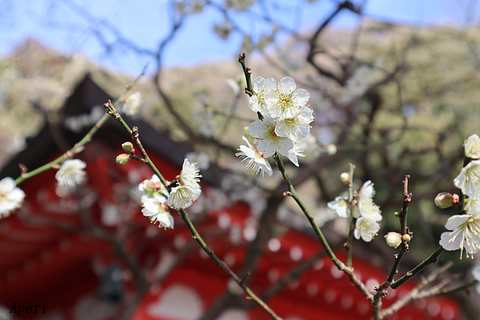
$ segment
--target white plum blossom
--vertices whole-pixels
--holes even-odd
[[[354,235],[356,239],[361,239],[366,242],[370,242],[378,233],[380,226],[377,221],[374,220],[367,217],[361,217],[357,219],[355,224]]]
[[[349,218],[350,214],[349,208],[347,200],[342,197],[343,196],[338,196],[334,200],[327,203],[328,208],[334,210],[338,217],[345,218]]]
[[[163,227],[165,229],[169,228],[173,229],[174,225],[174,220],[169,211],[166,201],[165,197],[156,197],[154,198],[147,198],[143,203],[143,207],[142,211],[143,215],[149,218],[152,223],[159,222],[159,227]]]
[[[142,193],[141,200],[142,203],[146,201],[148,198],[152,198],[161,197],[165,198],[165,203],[166,201],[166,197],[168,197],[168,192],[167,190],[156,174],[154,174],[151,179],[148,179],[141,182],[138,187],[138,190]]]
[[[353,216],[357,219],[355,224],[354,235],[356,239],[361,239],[369,243],[377,234],[380,228],[380,226],[378,222],[382,220],[382,217],[380,209],[373,201],[373,196],[375,195],[375,191],[373,187],[373,183],[369,180],[363,184],[358,194],[356,201],[353,201]],[[335,198],[335,200],[327,203],[328,208],[333,209],[340,218],[350,218],[350,209],[348,205],[348,200],[344,197],[340,196]]]
[[[251,110],[255,112],[259,112],[265,117],[270,116],[268,110],[265,99],[265,95],[276,87],[276,82],[274,78],[265,79],[261,77],[257,77],[253,84],[253,88],[254,94],[250,97],[249,102],[249,106]]]
[[[122,108],[122,111],[126,114],[130,116],[135,115],[138,111],[142,102],[142,98],[141,93],[137,91],[125,99],[124,102],[125,102]]]
[[[14,179],[10,177],[6,177],[0,181],[0,219],[6,217],[15,209],[20,207],[25,195],[24,191],[17,187]]]
[[[139,184],[138,189],[142,194],[141,198],[143,215],[149,218],[152,223],[159,222],[159,227],[168,228],[173,228],[173,217],[170,215],[167,203],[168,191],[160,180],[157,175],[154,174],[151,179],[145,180]]]
[[[462,169],[460,173],[454,180],[454,185],[462,190],[462,192],[470,198],[475,199],[480,197],[480,160],[474,160],[469,163],[464,167]]]
[[[201,192],[201,188],[195,189],[190,188],[192,187],[186,186],[178,186],[171,189],[170,195],[167,202],[169,207],[173,208],[178,210],[187,208],[192,205],[195,200],[200,196]]]
[[[294,79],[290,77],[284,77],[278,84],[278,85],[274,90],[270,90],[265,94],[265,99],[268,106],[269,114],[272,117],[283,119],[288,118],[293,118],[299,113],[302,106],[306,106],[310,97],[310,95],[306,89],[297,89]]]
[[[472,257],[480,248],[480,200],[470,200],[467,206],[467,214],[457,215],[451,216],[447,221],[446,226],[445,224],[446,229],[451,231],[442,233],[439,243],[445,250],[452,251],[461,250],[460,259],[463,257],[463,250],[465,250],[467,258]]]
[[[314,119],[313,114],[313,110],[307,107],[303,106],[299,108],[299,113],[290,118],[279,119],[276,124],[275,131],[277,135],[282,137],[286,137],[294,141],[301,138],[305,138],[309,134],[310,130],[310,124]]]
[[[478,135],[477,134],[473,134],[466,140],[464,144],[465,154],[468,158],[475,159],[480,159],[480,139]]]
[[[278,136],[275,131],[275,126],[276,124],[273,118],[266,117],[262,120],[257,120],[250,124],[248,128],[248,131],[251,136],[258,139],[257,150],[263,153],[264,157],[267,158],[271,156],[276,152],[278,152],[286,157],[288,155],[288,151],[293,148],[293,143],[290,139],[283,137]]]
[[[62,187],[74,187],[80,184],[85,180],[86,174],[84,170],[87,164],[81,160],[77,159],[67,159],[62,165],[55,175],[56,180],[58,181],[58,185]]]
[[[240,152],[236,153],[236,156],[242,159],[242,162],[245,162],[247,170],[251,171],[256,176],[260,171],[263,178],[266,175],[271,176],[273,172],[268,160],[263,157],[263,154],[256,150],[249,142],[245,137],[241,138],[247,143],[247,146],[243,145],[240,146],[239,149]]]
[[[359,192],[358,201],[358,206],[360,213],[361,217],[367,217],[375,221],[381,221],[382,217],[380,208],[373,202],[373,196],[375,195],[375,191],[373,187],[374,184],[369,180],[364,183]]]
[[[177,181],[178,185],[172,188],[167,202],[169,207],[176,209],[184,209],[188,207],[199,197],[201,193],[201,189],[199,183],[199,179],[201,176],[197,167],[195,163],[191,163],[185,158],[182,166],[182,170],[179,176]]]

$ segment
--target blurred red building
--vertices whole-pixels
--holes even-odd
[[[117,310],[124,302],[139,299],[131,318],[137,320],[197,320],[225,291],[240,295],[222,270],[202,252],[179,217],[175,215],[175,230],[161,230],[141,215],[139,202],[132,199],[132,191],[138,183],[152,175],[147,166],[131,161],[123,166],[115,164],[115,156],[122,152],[120,144],[130,139],[121,126],[110,118],[83,151],[75,157],[87,162],[88,182],[74,193],[64,194],[57,188],[53,170],[47,171],[20,185],[27,195],[22,208],[15,214],[0,221],[0,301],[10,319],[59,319],[72,320],[119,319],[123,314]],[[367,301],[322,253],[322,245],[309,234],[285,225],[279,227],[280,233],[270,241],[250,287],[261,296],[294,270],[304,268],[299,276],[294,276],[268,301],[273,310],[285,319],[294,320],[335,319],[371,319],[371,308]],[[87,76],[78,86],[59,114],[59,121],[47,123],[38,135],[28,140],[28,146],[7,164],[0,173],[0,178],[8,176],[15,178],[20,175],[19,163],[33,169],[61,155],[79,140],[104,111],[101,105],[110,98]],[[255,235],[255,218],[247,204],[238,202],[203,214],[192,214],[192,219],[213,251],[235,271],[240,268],[248,246]],[[129,123],[138,125],[145,148],[167,179],[172,180],[179,172],[188,147],[172,141],[141,120],[130,118]],[[458,306],[452,298],[435,298],[411,304],[389,319],[420,319],[443,320],[460,319]],[[357,275],[372,289],[386,278],[385,270],[357,256],[354,264]],[[225,320],[269,319],[268,315],[256,306],[246,309],[231,308],[219,318]],[[206,197],[212,196],[216,182],[214,173],[203,172],[203,192]],[[391,304],[413,287],[414,283],[407,283],[396,291],[392,290],[384,301],[384,305]],[[145,293],[138,297],[139,273],[145,278]]]

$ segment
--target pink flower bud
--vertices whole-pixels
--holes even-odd
[[[408,234],[404,234],[402,237],[403,242],[406,242],[407,243],[411,241],[411,236]]]
[[[402,235],[396,232],[390,232],[386,235],[385,236],[386,242],[389,247],[397,248],[402,242]]]
[[[459,197],[457,194],[453,194],[453,195],[447,192],[440,192],[435,198],[435,205],[440,208],[443,209],[448,208],[459,203]]]

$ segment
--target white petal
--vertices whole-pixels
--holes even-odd
[[[306,106],[310,98],[310,95],[308,91],[304,89],[297,89],[294,94],[297,105],[304,106]]]
[[[278,84],[278,89],[280,93],[284,94],[288,94],[295,90],[296,88],[295,80],[293,78],[286,76],[288,77],[284,77]]]
[[[248,128],[248,132],[252,137],[259,138],[263,138],[263,137],[267,132],[267,130],[264,122],[260,120],[256,120],[250,124]]]
[[[468,221],[468,219],[472,216],[470,215],[465,214],[461,215],[456,215],[452,216],[448,219],[446,224],[445,227],[448,230],[453,230],[457,229],[460,225]]]

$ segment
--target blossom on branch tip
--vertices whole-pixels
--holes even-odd
[[[6,177],[0,181],[0,219],[6,217],[14,210],[20,207],[25,195],[24,191],[17,187],[14,179],[10,177]]]
[[[254,148],[245,137],[241,137],[247,144],[247,146],[243,145],[239,146],[239,152],[235,154],[238,157],[244,162],[246,163],[246,168],[250,171],[256,176],[260,171],[264,178],[266,173],[270,177],[273,173],[272,169],[267,159],[264,158],[262,153],[261,153]]]
[[[283,119],[295,117],[299,112],[301,107],[307,105],[310,95],[306,89],[297,89],[294,79],[290,77],[284,77],[278,84],[276,88],[267,92],[265,98],[271,118],[272,117]]]
[[[464,167],[462,169],[460,173],[454,180],[454,185],[462,190],[463,193],[471,198],[480,198],[480,160],[474,160],[469,163]]]
[[[58,181],[58,185],[64,187],[74,187],[80,184],[85,180],[86,174],[84,170],[86,163],[81,160],[77,159],[67,159],[62,165],[55,175],[56,180]]]
[[[293,148],[294,144],[290,139],[283,137],[278,136],[275,131],[275,126],[276,124],[273,118],[266,117],[263,121],[261,120],[257,120],[251,123],[248,128],[248,131],[251,136],[258,139],[257,150],[263,153],[264,157],[267,158],[271,156],[276,152],[278,152],[284,156],[288,156],[288,151]]]
[[[468,158],[475,159],[480,159],[480,138],[477,134],[473,134],[468,138],[466,139],[464,144],[465,154]]]

